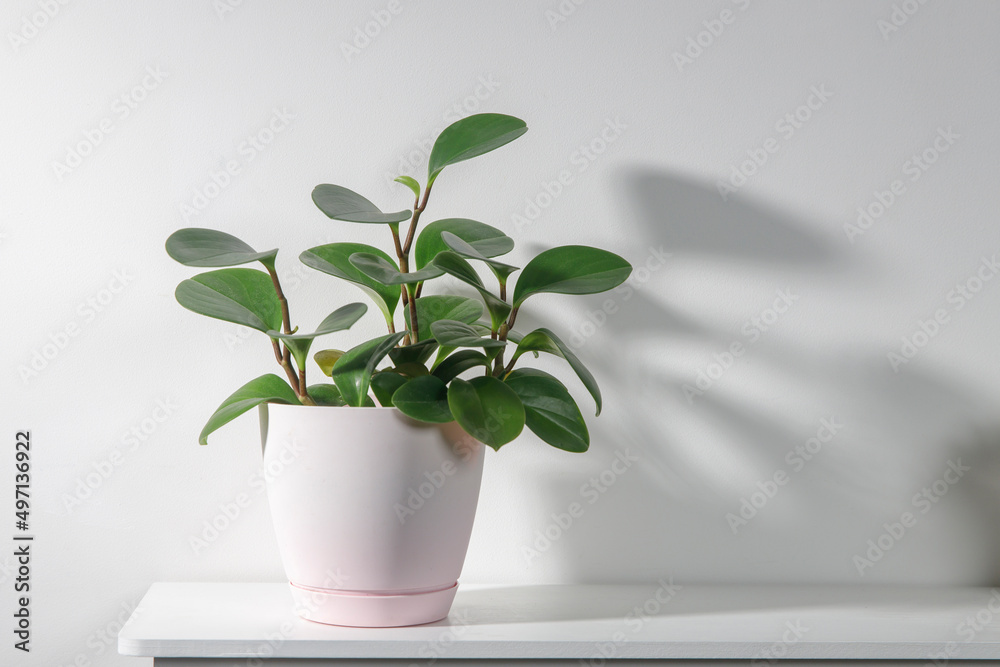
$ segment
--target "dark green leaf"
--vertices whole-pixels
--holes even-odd
[[[465,297],[454,295],[427,295],[415,300],[421,340],[432,338],[430,326],[433,322],[444,319],[453,320],[468,323],[475,322],[483,313],[483,306],[479,301]],[[405,309],[404,315],[408,329],[412,329],[409,310]]]
[[[481,253],[476,247],[466,242],[450,232],[444,231],[441,235],[442,239],[448,248],[465,258],[478,260],[486,263],[501,282],[506,282],[507,277],[519,268],[490,258]]]
[[[356,284],[369,295],[383,313],[387,323],[391,325],[393,321],[393,314],[400,298],[399,288],[381,284],[358,270],[349,260],[351,255],[360,252],[370,253],[378,256],[395,266],[391,258],[384,252],[372,246],[358,243],[333,243],[312,248],[301,253],[300,261],[312,268]]]
[[[473,349],[465,349],[454,353],[440,361],[435,368],[433,374],[439,378],[445,383],[448,383],[460,374],[465,371],[478,366],[489,368],[489,361],[485,355]]]
[[[199,436],[199,443],[203,445],[207,444],[207,437],[214,431],[256,406],[266,402],[285,403],[295,405],[301,405],[292,389],[284,380],[273,374],[266,374],[248,382],[231,395],[220,405],[209,419]]]
[[[546,328],[539,328],[524,336],[513,355],[515,360],[527,351],[538,352],[546,352],[564,358],[570,365],[594,399],[596,404],[596,415],[600,414],[602,407],[601,393],[594,377],[576,356],[571,349],[552,332]]]
[[[462,322],[451,320],[439,320],[431,324],[432,333],[440,345],[452,347],[467,347],[500,348],[506,346],[503,341],[481,336],[479,332],[471,326]]]
[[[493,257],[509,253],[514,247],[514,241],[501,230],[477,221],[461,218],[448,218],[433,222],[425,227],[418,236],[414,246],[414,265],[419,269],[430,263],[439,252],[449,250],[442,239],[443,232],[450,232],[469,244],[485,257]]]
[[[455,418],[465,431],[478,440],[496,449],[517,437],[522,430],[525,422],[525,412],[523,404],[514,391],[503,382],[491,376],[480,376],[468,381],[456,378],[450,383],[447,396],[450,409]]]
[[[431,338],[417,343],[401,347],[397,347],[390,350],[389,355],[394,364],[399,365],[409,363],[418,363],[423,364],[428,360],[438,346],[437,341]]]
[[[628,278],[633,268],[628,262],[614,253],[586,246],[561,246],[542,252],[527,264],[520,275],[513,293],[513,305],[518,308],[527,297],[537,293],[588,294],[603,292],[618,286]]]
[[[406,332],[398,332],[370,340],[349,350],[335,363],[331,376],[348,405],[358,407],[363,406],[368,394],[371,378],[376,366],[403,337]]]
[[[312,193],[312,198],[317,207],[329,217],[338,220],[363,223],[396,223],[409,219],[412,211],[407,210],[390,213],[384,213],[370,201],[361,195],[341,186],[327,184],[323,184],[315,187]]]
[[[397,286],[403,284],[414,284],[422,281],[440,276],[442,272],[433,266],[414,272],[402,274],[392,261],[388,261],[384,258],[372,253],[359,252],[351,255],[348,259],[354,267],[373,280],[381,284]]]
[[[433,182],[444,167],[490,152],[516,139],[527,131],[525,122],[512,116],[490,113],[473,115],[455,122],[443,130],[435,142],[429,158],[428,188]]]
[[[273,330],[267,332],[270,337],[281,339],[293,354],[298,368],[305,368],[305,362],[312,343],[316,337],[350,328],[367,310],[367,306],[360,303],[352,303],[338,309],[326,317],[317,328],[316,332],[305,334],[286,334]]]
[[[453,251],[445,251],[438,254],[431,263],[445,272],[474,287],[482,296],[491,320],[493,329],[498,331],[501,324],[505,321],[511,310],[511,306],[487,290],[473,267],[463,258]]]
[[[505,378],[506,384],[512,388],[522,401],[526,416],[526,426],[546,443],[563,450],[571,452],[585,452],[589,447],[589,433],[579,408],[565,387],[559,380],[545,372],[534,369],[516,369]]]
[[[343,398],[336,386],[332,384],[315,384],[308,387],[308,393],[317,405],[328,406],[346,406]]]
[[[235,236],[215,230],[198,228],[185,228],[175,232],[166,240],[166,250],[169,256],[184,265],[199,267],[224,267],[240,265],[259,260],[266,266],[273,269],[277,249],[260,253]]]
[[[399,388],[392,396],[392,404],[407,416],[424,422],[439,423],[446,423],[454,420],[448,402],[448,390],[446,384],[433,375],[425,375],[411,380]]]
[[[383,371],[374,374],[371,379],[371,388],[380,405],[384,407],[392,407],[392,397],[396,390],[407,383],[407,378],[397,372],[389,371]]]
[[[279,328],[282,322],[281,307],[269,275],[256,269],[232,268],[202,273],[180,283],[175,292],[176,299],[184,307],[194,312],[218,319],[246,326],[264,332]]]

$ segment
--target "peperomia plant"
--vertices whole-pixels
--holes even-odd
[[[194,312],[255,329],[266,335],[286,378],[268,373],[249,382],[225,400],[200,432],[201,445],[214,430],[263,402],[301,405],[394,407],[415,420],[436,423],[455,421],[470,435],[495,449],[516,438],[526,426],[550,446],[577,453],[589,448],[589,433],[579,408],[562,381],[540,370],[516,366],[526,353],[544,352],[564,359],[593,398],[599,415],[602,402],[597,382],[572,351],[554,332],[542,327],[521,335],[515,330],[519,311],[526,300],[539,293],[592,294],[612,289],[628,278],[632,266],[618,255],[588,246],[568,245],[544,251],[525,265],[511,291],[507,282],[519,268],[495,259],[513,250],[514,241],[497,228],[470,219],[448,218],[429,223],[416,235],[434,183],[446,167],[500,148],[528,131],[524,121],[502,114],[477,114],[458,121],[442,131],[431,150],[426,187],[407,175],[394,179],[414,192],[413,208],[386,214],[364,197],[344,187],[324,183],[311,192],[315,205],[332,220],[387,226],[393,242],[394,257],[373,246],[351,242],[331,243],[302,251],[299,259],[307,266],[356,285],[369,296],[384,318],[388,333],[346,350],[327,349],[314,353],[314,361],[331,382],[307,383],[307,363],[314,338],[351,328],[368,310],[361,302],[338,307],[309,334],[294,327],[275,267],[277,250],[259,252],[236,237],[220,231],[190,228],[177,231],[166,240],[167,254],[184,265],[216,269],[183,281],[175,291],[179,304]],[[480,297],[424,294],[428,282],[448,274],[471,287]],[[485,265],[494,278],[496,290],[483,281],[473,264]],[[266,269],[228,268],[258,261]],[[409,220],[404,237],[399,224]]]

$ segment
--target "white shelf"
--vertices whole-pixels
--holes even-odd
[[[1000,659],[1000,594],[985,588],[946,588],[815,586],[684,586],[663,604],[669,594],[659,585],[579,585],[510,587],[462,586],[448,620],[432,624],[405,628],[371,629],[326,626],[298,619],[286,584],[258,583],[154,583],[119,636],[119,652],[130,656],[223,658],[261,656],[293,658],[414,659],[592,659],[610,651],[614,659],[842,659],[927,660],[950,649],[952,660]],[[644,620],[634,612],[646,605],[650,613]],[[980,620],[969,626],[967,617]]]

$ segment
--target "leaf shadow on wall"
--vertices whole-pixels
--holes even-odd
[[[694,308],[673,305],[651,284],[638,290],[577,351],[601,381],[608,418],[586,415],[593,435],[585,473],[536,473],[544,502],[537,508],[551,534],[524,545],[526,569],[540,568],[544,578],[583,582],[647,582],[674,575],[681,582],[991,583],[1000,580],[1000,443],[974,391],[924,363],[910,363],[893,372],[875,335],[858,335],[846,347],[775,332],[765,334],[708,390],[689,401],[683,390],[713,353],[726,350],[741,332],[718,327]],[[623,171],[616,184],[634,210],[622,214],[635,221],[636,245],[666,248],[682,271],[710,266],[721,280],[755,282],[772,288],[805,282],[848,299],[892,298],[878,291],[879,267],[866,267],[848,243],[814,231],[817,226],[743,194],[724,203],[712,183],[669,172],[637,166]],[[868,539],[877,539],[905,510],[914,513],[918,522],[870,567],[859,567],[855,555],[865,556]],[[913,498],[958,458],[972,469],[923,515]],[[789,478],[743,525],[726,518],[740,515],[742,501],[769,484],[779,470]],[[565,513],[574,501],[584,510],[568,529],[557,528],[551,515]],[[545,325],[564,332],[566,324],[526,314],[519,330]],[[613,472],[615,454],[627,451],[640,460],[620,473]],[[614,482],[597,493],[582,490],[601,475]],[[581,313],[598,308],[606,296],[583,297]],[[812,437],[821,448],[809,457],[800,454]],[[900,321],[901,334],[913,323]],[[670,353],[675,348],[699,353]]]

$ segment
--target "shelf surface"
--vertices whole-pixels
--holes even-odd
[[[325,626],[297,618],[287,583],[155,583],[119,635],[119,652],[125,655],[159,657],[252,657],[390,659],[556,659],[804,659],[969,660],[1000,659],[1000,590],[983,588],[806,586],[671,586],[669,581],[642,585],[461,586],[448,620],[420,626],[380,629]]]

